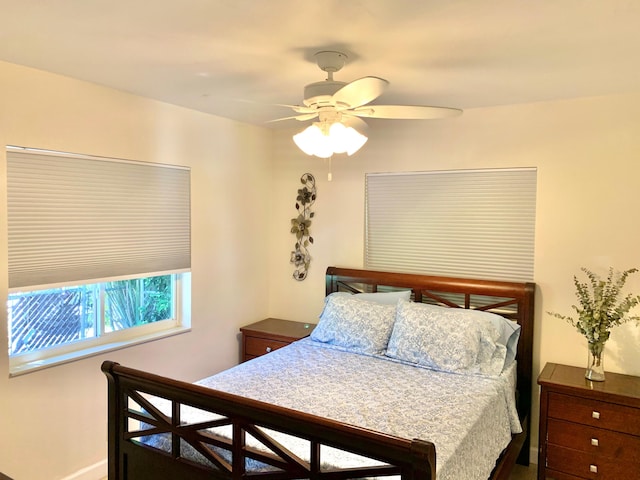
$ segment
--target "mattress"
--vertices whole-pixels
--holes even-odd
[[[521,429],[515,405],[515,362],[498,377],[445,373],[391,359],[383,355],[366,355],[354,353],[306,338],[263,356],[197,382],[201,385],[404,438],[426,440],[435,443],[437,460],[436,468],[438,480],[484,480],[488,478],[498,457],[510,441],[512,433],[520,433]],[[327,449],[322,458],[331,465],[357,466],[366,460]],[[286,445],[295,452],[296,445]]]

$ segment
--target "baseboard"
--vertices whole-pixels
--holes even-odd
[[[84,468],[68,476],[63,478],[62,480],[100,480],[106,478],[108,472],[107,465],[107,461],[106,459]]]

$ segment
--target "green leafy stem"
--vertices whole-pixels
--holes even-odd
[[[578,305],[571,305],[578,315],[573,317],[553,312],[546,312],[555,317],[566,321],[576,328],[578,332],[585,336],[588,342],[590,351],[595,361],[599,362],[606,342],[609,338],[612,328],[630,321],[640,322],[640,316],[634,315],[628,315],[631,309],[640,304],[640,296],[629,294],[622,296],[622,290],[629,275],[636,273],[639,269],[633,268],[618,273],[611,267],[605,280],[588,269],[583,267],[580,269],[586,274],[588,281],[581,281],[574,275],[574,283],[578,300]]]

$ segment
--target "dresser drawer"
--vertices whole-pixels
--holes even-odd
[[[563,447],[555,446],[547,450],[547,461],[546,468],[582,478],[586,479],[609,480],[618,480],[635,479],[640,478],[640,463],[628,462],[595,455]]]
[[[596,457],[606,457],[623,461],[640,463],[640,437],[610,431],[550,418],[547,427],[547,440],[549,445],[562,446],[588,453]]]
[[[625,433],[640,436],[640,419],[639,410],[634,408],[580,397],[550,392],[548,398],[548,416],[573,422],[596,427]]]
[[[285,342],[264,338],[255,337],[251,337],[247,336],[245,339],[245,351],[246,355],[259,356],[285,346],[289,344],[289,342]]]
[[[546,480],[550,479],[553,480],[584,480],[584,477],[578,477],[561,472],[556,471],[546,468],[546,472],[542,478]]]

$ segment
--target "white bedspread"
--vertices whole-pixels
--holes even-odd
[[[514,401],[515,363],[498,378],[442,373],[401,363],[384,357],[353,354],[305,339],[264,356],[197,382],[205,386],[409,439],[418,438],[433,442],[436,448],[438,480],[484,480],[488,478],[499,455],[511,439],[511,434],[521,432]]]

